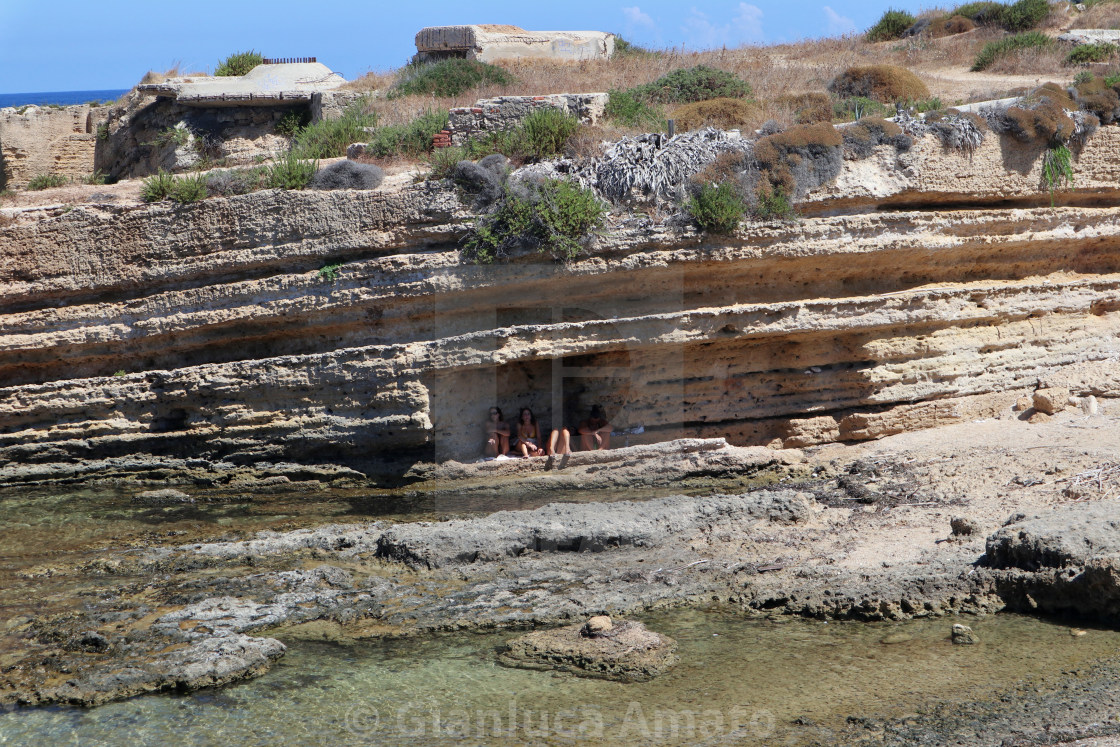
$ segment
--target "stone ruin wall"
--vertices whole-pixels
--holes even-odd
[[[80,181],[94,172],[94,155],[97,143],[97,124],[104,115],[106,108],[78,105],[57,108],[32,106],[0,109],[0,188],[25,188],[30,180],[38,176],[56,174],[73,181]]]
[[[457,107],[450,110],[448,127],[453,145],[462,145],[471,137],[489,132],[506,131],[517,127],[523,119],[534,111],[543,108],[553,108],[561,110],[579,119],[582,124],[596,125],[603,117],[609,98],[608,93],[585,93],[581,94],[556,94],[540,96],[505,96],[479,100],[471,107]]]

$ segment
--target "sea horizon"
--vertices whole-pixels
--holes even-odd
[[[38,106],[53,105],[65,106],[85,103],[95,101],[114,101],[127,92],[129,88],[123,89],[104,89],[69,91],[30,92],[18,93],[0,93],[0,108],[34,105]]]

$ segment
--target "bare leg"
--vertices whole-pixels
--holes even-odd
[[[519,442],[518,448],[523,458],[527,458],[530,456],[529,451],[529,447],[527,443],[523,442]]]
[[[495,434],[490,437],[486,444],[484,451],[485,456],[494,457],[498,455],[498,449],[500,444],[498,436]]]
[[[608,431],[598,433],[598,435],[600,438],[600,444],[599,448],[605,450],[609,448],[611,433]]]
[[[592,433],[586,433],[588,434],[581,433],[580,435],[581,449],[585,451],[593,450],[593,439],[596,434]]]
[[[500,443],[500,454],[507,454],[510,450],[509,437],[508,435],[498,434],[499,439]]]

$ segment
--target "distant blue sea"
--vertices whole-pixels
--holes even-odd
[[[64,105],[80,104],[92,101],[115,101],[129,89],[112,89],[105,90],[16,93],[12,94],[0,93],[0,108],[9,107],[17,107],[27,105],[45,105],[49,104]]]

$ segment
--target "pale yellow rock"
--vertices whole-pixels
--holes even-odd
[[[1060,387],[1038,389],[1033,396],[1033,407],[1040,412],[1048,415],[1052,415],[1065,409],[1068,404],[1070,396],[1070,392],[1068,388]]]

